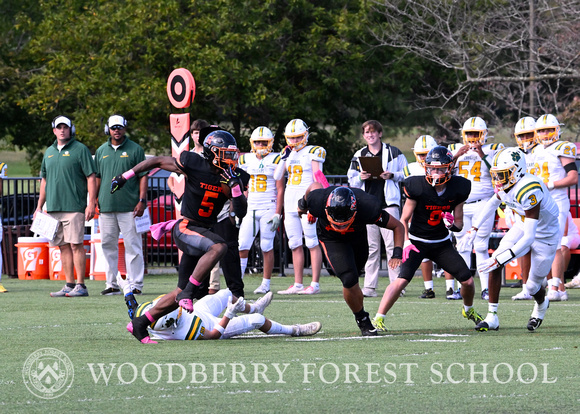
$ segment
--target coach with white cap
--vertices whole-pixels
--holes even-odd
[[[93,218],[96,206],[96,186],[95,165],[89,149],[75,138],[75,127],[71,120],[64,116],[57,116],[52,122],[52,129],[56,139],[52,145],[45,152],[40,171],[41,181],[39,199],[36,212],[40,211],[45,203],[47,212],[59,221],[57,232],[50,244],[60,248],[62,267],[66,280],[66,284],[60,291],[51,293],[51,297],[73,297],[88,296],[88,292],[84,282],[86,263],[86,253],[83,245],[84,241],[85,223]],[[75,285],[75,269],[78,277]]]
[[[136,232],[135,217],[142,216],[146,207],[147,181],[147,172],[141,174],[135,179],[129,180],[121,190],[111,194],[109,184],[115,176],[132,169],[136,165],[145,160],[144,150],[140,145],[134,142],[126,135],[127,121],[122,115],[111,115],[104,128],[104,133],[108,136],[108,140],[98,148],[95,154],[95,160],[97,171],[98,201],[99,209],[99,225],[101,236],[103,253],[106,263],[106,288],[100,294],[105,295],[112,295],[121,294],[117,281],[119,247],[118,243],[119,233],[123,235],[127,276],[132,287],[132,292],[123,292],[128,295],[141,293],[143,288],[144,264],[142,246],[142,235]],[[101,182],[105,181],[106,185],[101,186]],[[125,298],[131,300],[135,298]]]

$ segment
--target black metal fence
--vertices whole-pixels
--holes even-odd
[[[15,246],[19,237],[27,237],[32,236],[30,229],[32,218],[38,202],[40,182],[40,178],[4,178],[1,206],[3,233],[2,249],[4,264],[3,270],[6,275],[17,276],[17,250]],[[173,218],[174,210],[173,196],[167,185],[167,177],[156,177],[149,177],[148,203],[153,223],[165,221]],[[175,267],[178,263],[178,252],[169,235],[164,236],[158,241],[152,239],[149,233],[144,236],[144,255],[147,267]],[[283,225],[279,227],[275,240],[275,259],[274,272],[282,275],[292,262],[292,255],[287,243]],[[253,273],[261,273],[263,268],[262,256],[257,238],[250,252],[247,271]],[[573,216],[577,218],[580,214],[580,206],[578,202],[578,186],[570,187],[571,211]],[[331,175],[326,177],[331,185],[349,185],[346,175]],[[310,257],[305,246],[305,267],[310,267]],[[381,269],[386,266],[385,260],[381,260]],[[91,229],[86,229],[89,234]]]

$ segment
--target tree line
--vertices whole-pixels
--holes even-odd
[[[283,128],[291,118],[301,118],[311,127],[312,141],[327,148],[326,172],[343,175],[354,150],[360,146],[360,124],[368,119],[378,119],[386,127],[385,136],[412,128],[450,142],[458,139],[460,123],[470,115],[481,115],[495,125],[512,125],[518,117],[531,113],[530,101],[539,112],[554,112],[574,121],[577,104],[578,44],[571,40],[580,28],[575,17],[580,10],[579,1],[530,0],[536,9],[520,1],[404,0],[371,1],[365,0],[145,0],[117,1],[55,0],[3,0],[0,6],[0,140],[5,147],[15,145],[27,151],[33,171],[38,171],[43,150],[54,141],[49,122],[60,113],[72,117],[80,139],[94,151],[104,140],[103,127],[108,116],[117,112],[128,118],[131,137],[151,152],[170,154],[168,114],[184,111],[172,108],[166,95],[166,79],[174,68],[185,67],[193,73],[197,89],[194,103],[187,109],[193,119],[202,118],[227,128],[238,139],[241,150],[249,151],[249,136],[254,127],[266,124],[275,134],[277,151],[284,146]]]

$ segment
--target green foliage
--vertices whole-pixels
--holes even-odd
[[[19,30],[26,28],[27,37],[18,52],[19,61],[7,65],[16,81],[7,100],[11,109],[21,112],[7,134],[12,142],[27,149],[37,170],[43,149],[55,140],[48,124],[56,115],[66,114],[74,120],[80,140],[94,150],[103,142],[102,127],[109,114],[121,113],[128,119],[130,136],[151,151],[169,153],[168,114],[181,111],[171,107],[166,94],[167,77],[174,68],[185,67],[195,76],[197,89],[195,101],[189,109],[193,119],[203,118],[231,129],[243,150],[249,150],[249,134],[258,125],[268,125],[276,134],[276,150],[285,145],[282,132],[289,119],[302,118],[312,127],[314,143],[325,146],[330,156],[325,170],[331,173],[344,173],[352,152],[352,128],[371,118],[402,126],[411,104],[412,84],[417,80],[402,66],[389,67],[393,52],[387,48],[370,49],[370,9],[365,1],[248,0],[152,1],[147,0],[91,2],[76,0],[29,1],[12,20],[0,23],[5,29],[17,20]],[[0,125],[4,128],[10,124],[6,118]],[[408,59],[403,64],[415,65]]]

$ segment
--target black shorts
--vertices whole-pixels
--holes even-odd
[[[350,288],[357,284],[360,275],[366,263],[368,256],[368,243],[365,232],[364,237],[359,237],[349,241],[336,241],[332,240],[326,241],[320,240],[320,243],[329,263],[335,274],[342,282],[344,288]]]
[[[405,279],[411,281],[416,271],[424,258],[430,259],[460,282],[468,280],[472,277],[471,272],[463,259],[453,246],[450,240],[446,240],[442,242],[434,243],[427,243],[411,240],[413,244],[420,252],[411,251],[407,260],[403,263],[401,268],[400,277]]]
[[[189,278],[195,268],[200,257],[204,255],[213,245],[220,243],[225,243],[224,239],[208,229],[204,227],[198,226],[190,222],[186,219],[182,219],[177,222],[173,228],[173,239],[178,247],[183,253],[179,267],[179,272],[178,287],[184,290],[189,280]]]

